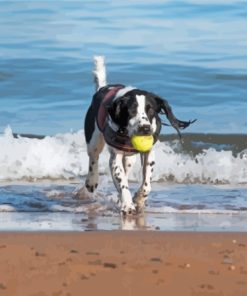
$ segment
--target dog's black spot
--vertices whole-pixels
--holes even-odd
[[[122,184],[121,189],[128,189],[128,186],[123,185]]]
[[[153,160],[152,162],[148,164],[151,166],[154,166],[155,164],[155,162]]]
[[[131,167],[131,164],[128,164],[128,167]]]
[[[89,171],[92,172],[93,168],[92,170],[92,166],[89,166]]]
[[[94,190],[94,186],[90,186],[89,184],[86,184],[86,187],[88,191],[92,193]]]
[[[118,177],[116,177],[116,179],[120,184],[122,180],[122,179]]]
[[[145,182],[144,185],[147,186],[148,186],[147,182]]]
[[[152,167],[151,172],[153,172],[153,168]]]
[[[89,143],[91,141],[93,133],[94,133],[95,127],[95,123],[96,111],[91,105],[88,110],[86,115],[85,120],[84,126],[86,142]]]

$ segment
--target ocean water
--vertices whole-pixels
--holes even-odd
[[[247,4],[243,1],[224,0],[144,1],[0,1],[0,210],[1,230],[17,229],[24,230],[43,230],[144,229],[179,230],[235,230],[246,231],[247,211],[247,63]],[[160,140],[155,146],[157,162],[153,179],[153,189],[144,215],[129,221],[120,220],[117,204],[118,199],[109,174],[107,148],[100,159],[100,187],[93,200],[78,201],[73,198],[73,192],[84,180],[88,165],[85,142],[82,128],[86,110],[91,100],[94,90],[92,71],[94,55],[104,55],[106,59],[108,82],[128,84],[154,92],[167,99],[179,119],[186,120],[197,118],[197,122],[184,132],[184,143],[180,144],[172,128],[164,126]],[[140,180],[140,166],[138,162],[131,176],[131,186],[134,193]]]

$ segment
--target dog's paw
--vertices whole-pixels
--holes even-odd
[[[85,185],[83,187],[77,188],[74,190],[73,194],[73,198],[78,199],[86,200],[88,199],[92,199],[93,197],[93,193],[88,191],[88,190]]]
[[[134,204],[132,203],[130,204],[123,204],[121,207],[121,214],[124,216],[131,215],[135,215],[136,213],[136,208]]]
[[[142,213],[144,210],[147,199],[147,195],[143,194],[139,192],[137,192],[134,197],[133,200],[133,202],[136,208],[136,212],[138,213]]]
[[[91,181],[87,180],[86,179],[85,186],[88,192],[93,193],[98,186],[98,184],[96,183],[91,183],[89,182]]]

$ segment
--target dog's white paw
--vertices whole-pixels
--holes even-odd
[[[85,186],[88,192],[93,193],[98,186],[98,183],[93,180],[90,180],[86,179],[85,184]]]
[[[135,203],[123,203],[121,207],[121,211],[122,215],[126,216],[127,215],[135,215],[136,213],[136,208],[134,204]]]

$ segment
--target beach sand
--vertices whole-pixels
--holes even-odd
[[[247,233],[201,233],[145,231],[111,231],[109,232],[1,232],[0,237],[0,295],[32,295],[36,296],[51,295],[146,295],[216,295],[247,296]]]

